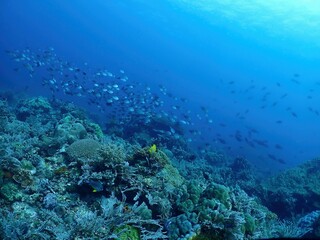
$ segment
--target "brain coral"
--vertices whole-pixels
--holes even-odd
[[[98,142],[92,139],[83,139],[76,141],[69,146],[67,150],[67,152],[68,156],[74,159],[85,158],[89,159],[94,157],[97,155],[98,151],[101,147],[101,144]]]

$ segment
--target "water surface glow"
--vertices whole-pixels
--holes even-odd
[[[222,21],[226,21],[233,25],[233,27],[249,30],[262,30],[272,35],[276,35],[283,38],[293,37],[306,40],[306,39],[314,44],[319,45],[318,40],[320,36],[320,32],[318,30],[320,26],[320,1],[314,0],[253,0],[249,1],[237,0],[200,0],[196,1],[184,0],[179,0],[175,2],[194,12],[198,11],[201,15],[206,17],[212,24],[218,24]]]

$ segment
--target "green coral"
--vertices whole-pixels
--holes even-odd
[[[185,212],[192,212],[194,209],[196,205],[198,205],[200,198],[201,194],[203,190],[201,187],[199,182],[193,180],[188,182],[187,181],[186,188],[181,188],[182,190],[179,198],[177,202],[177,206],[180,211]]]
[[[102,139],[104,136],[103,132],[101,128],[98,124],[94,123],[89,123],[88,126],[93,129],[94,133],[94,135],[98,137],[98,139]]]
[[[129,225],[127,225],[119,227],[114,230],[114,234],[118,235],[117,236],[117,239],[122,240],[140,240],[140,234],[138,229],[134,227]]]
[[[167,183],[177,188],[178,187],[180,187],[184,182],[185,181],[179,173],[177,169],[172,166],[171,164],[166,164],[162,170],[160,171],[159,172],[157,176],[160,176],[164,178]]]
[[[5,184],[0,188],[0,194],[6,199],[12,202],[13,201],[20,200],[22,196],[21,197],[20,191],[17,185],[13,183],[10,182]]]
[[[133,155],[131,161],[134,161],[144,159],[149,159],[148,162],[152,161],[157,163],[158,164],[162,167],[163,167],[168,164],[171,164],[170,160],[164,152],[158,149],[154,152],[150,152],[150,147],[146,147],[144,148],[138,149]]]
[[[210,184],[204,192],[204,196],[210,199],[210,198],[214,198],[218,200],[228,209],[232,208],[231,207],[230,190],[229,188],[219,184],[213,183],[211,184]]]
[[[179,203],[178,207],[180,211],[185,212],[192,212],[194,208],[194,203],[189,199],[185,200],[187,201],[181,201],[183,202]]]
[[[223,213],[227,212],[223,204],[221,204],[218,200],[214,199],[203,199],[200,204],[197,210],[199,211],[199,220],[204,221],[213,221],[218,224],[219,224],[223,223],[224,219],[224,217]]]
[[[193,203],[196,204],[199,202],[200,196],[203,190],[201,186],[200,187],[200,182],[194,180],[189,182],[188,182],[187,186],[188,190],[189,195],[190,193],[190,198]]]
[[[134,209],[134,212],[141,217],[141,219],[147,220],[148,219],[152,219],[152,212],[144,202],[141,205]]]
[[[254,232],[256,228],[255,220],[251,215],[247,214],[245,214],[245,218],[244,231],[246,234],[253,235]]]
[[[21,160],[21,168],[25,170],[30,171],[33,175],[36,171],[36,169],[30,161],[26,160]]]

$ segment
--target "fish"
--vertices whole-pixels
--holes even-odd
[[[221,138],[217,138],[218,141],[222,144],[226,144],[226,141],[225,140]]]
[[[7,52],[17,66],[17,74],[24,69],[33,77],[39,76],[41,86],[51,91],[53,98],[65,94],[73,100],[80,98],[85,100],[85,104],[104,113],[106,122],[114,122],[114,126],[121,128],[128,126],[134,128],[154,122],[155,118],[165,119],[163,125],[171,126],[161,132],[154,132],[160,137],[175,139],[184,139],[188,142],[207,141],[203,137],[203,132],[216,136],[213,141],[224,145],[224,149],[235,150],[228,145],[230,135],[217,135],[217,129],[223,130],[227,132],[233,132],[233,138],[231,142],[237,141],[240,148],[249,148],[268,147],[268,140],[261,140],[256,129],[234,130],[234,126],[223,120],[215,120],[211,107],[201,105],[191,110],[189,104],[190,100],[183,96],[176,95],[162,83],[150,85],[135,81],[126,76],[123,67],[116,73],[110,72],[107,67],[95,68],[85,63],[80,65],[62,59],[57,56],[54,49],[49,49],[33,51],[29,49]],[[269,86],[260,86],[252,80],[244,89],[237,88],[237,80],[220,80],[228,88],[227,91],[234,95],[232,100],[235,105],[239,100],[234,98],[239,94],[248,93],[243,99],[260,99],[262,109],[280,104],[280,99],[287,97],[287,92],[276,99],[272,99],[273,94],[269,90]],[[248,108],[238,109],[235,114],[238,120],[244,120],[252,110]],[[155,126],[159,129],[161,125],[159,121]],[[276,82],[277,86],[280,87],[280,82]],[[217,121],[217,128],[213,127]],[[261,95],[256,95],[258,91]]]
[[[286,93],[284,94],[279,98],[283,99],[289,95]]]
[[[235,138],[238,142],[242,142],[243,138],[242,140],[242,136],[240,132],[238,131],[237,130],[234,136]]]
[[[276,161],[282,164],[286,164],[286,161],[285,160],[281,158],[277,158]]]
[[[299,82],[297,79],[291,79],[292,82],[298,84],[300,84],[300,80]]]
[[[276,156],[272,154],[268,154],[268,157],[273,160],[277,160],[277,157]]]
[[[253,139],[254,142],[259,145],[267,148],[269,147],[268,142],[267,140],[263,140]]]
[[[295,112],[291,112],[291,115],[296,118],[298,117],[296,113]]]
[[[250,147],[255,148],[255,146],[253,142],[251,141],[246,137],[245,136],[245,141]]]

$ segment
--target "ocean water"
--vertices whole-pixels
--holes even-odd
[[[199,134],[186,136],[201,152],[209,147],[220,151],[231,157],[242,156],[262,171],[271,172],[289,168],[320,155],[320,67],[320,31],[320,3],[315,0],[272,0],[268,1],[256,0],[250,1],[232,0],[156,0],[152,1],[134,0],[100,0],[88,1],[84,0],[56,1],[43,0],[23,1],[2,0],[0,4],[0,63],[0,90],[11,90],[19,94],[51,96],[50,90],[43,84],[43,73],[38,73],[31,77],[26,70],[13,71],[19,65],[10,59],[5,51],[22,50],[28,48],[35,52],[52,47],[59,58],[79,66],[84,66],[88,69],[106,68],[112,73],[118,73],[121,69],[135,85],[142,84],[141,88],[150,87],[152,93],[159,93],[162,85],[173,95],[162,108],[165,111],[181,120],[181,114],[190,112],[193,125],[187,127],[198,130]],[[108,116],[95,107],[101,103],[97,102],[89,106],[81,103],[86,102],[86,96],[67,95],[60,92],[57,97],[84,106],[103,125]],[[187,99],[186,103],[176,103],[175,98]],[[172,106],[183,105],[180,110]],[[123,98],[126,94],[120,93],[118,97]],[[90,84],[92,78],[84,80]]]

